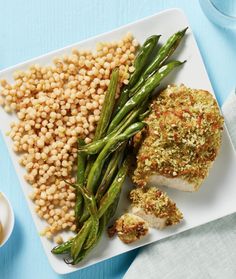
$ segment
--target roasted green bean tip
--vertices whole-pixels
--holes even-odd
[[[190,27],[188,27],[184,28],[184,29],[179,32],[184,35],[188,29]]]
[[[69,251],[70,251],[73,239],[71,239],[61,244],[54,247],[51,251],[53,254],[58,254],[56,255],[62,254],[69,253]]]

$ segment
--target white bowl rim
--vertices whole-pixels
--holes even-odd
[[[0,190],[0,195],[3,197],[0,197],[0,198],[4,199],[6,203],[10,214],[9,213],[10,218],[9,222],[10,222],[9,228],[6,235],[4,237],[3,241],[0,245],[0,248],[2,248],[6,243],[10,237],[12,233],[14,226],[15,221],[14,212],[11,204],[9,200],[5,194],[1,191]]]

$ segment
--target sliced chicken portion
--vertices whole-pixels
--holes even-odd
[[[217,103],[214,97],[207,91],[191,89],[182,85],[180,86],[170,86],[159,95],[152,103],[152,111],[149,116],[145,119],[148,125],[146,129],[139,145],[136,141],[140,142],[140,134],[134,138],[135,146],[139,146],[137,153],[137,164],[132,176],[132,180],[137,186],[142,187],[149,185],[161,185],[166,186],[184,191],[197,191],[209,172],[210,168],[218,153],[221,143],[223,124],[223,118],[220,113]]]
[[[152,174],[148,179],[148,185],[154,185],[159,186],[157,185],[167,186],[171,188],[174,188],[183,191],[187,191],[191,192],[195,191],[196,184],[188,182],[187,180],[180,178],[176,178],[166,177],[162,175],[156,174]]]
[[[131,243],[139,239],[144,236],[148,233],[148,225],[146,221],[139,217],[130,213],[127,213],[123,215],[117,220],[116,221],[114,225],[108,229],[108,233],[110,237],[114,236],[117,232],[117,234],[121,241],[122,241],[127,244]]]
[[[147,188],[136,188],[130,192],[131,208],[131,212],[136,215],[147,221],[150,227],[153,227],[158,229],[162,229],[167,226],[178,224],[183,218],[183,216],[179,209],[177,208],[175,203],[167,196],[167,194],[160,190],[155,187]]]

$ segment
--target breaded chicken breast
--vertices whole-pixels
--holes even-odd
[[[108,229],[108,235],[111,237],[115,235],[117,232],[117,234],[121,241],[122,241],[127,244],[131,243],[139,239],[144,236],[148,233],[148,225],[146,221],[139,217],[130,213],[127,213],[123,215],[117,220],[116,221],[114,225]]]
[[[167,226],[178,224],[183,218],[183,216],[179,209],[177,208],[175,203],[162,191],[155,187],[147,188],[136,188],[130,192],[131,208],[131,212],[136,215],[148,222],[149,226],[154,228],[161,229]]]
[[[132,176],[133,182],[138,186],[143,187],[147,185],[161,185],[185,191],[197,191],[207,175],[218,153],[221,143],[223,124],[223,118],[220,113],[216,100],[208,91],[191,89],[182,85],[180,86],[170,86],[159,95],[152,103],[152,111],[149,116],[145,119],[148,125],[136,156],[137,164]]]

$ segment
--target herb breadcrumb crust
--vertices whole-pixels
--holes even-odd
[[[124,214],[118,219],[115,222],[108,230],[108,235],[111,237],[117,234],[121,241],[127,244],[131,243],[138,240],[142,237],[148,234],[149,230],[149,226],[158,229],[163,229],[164,227],[178,224],[183,218],[183,215],[174,202],[168,197],[166,193],[162,191],[155,187],[144,188],[137,188],[130,191],[129,197],[131,201],[131,208],[128,213]]]
[[[108,229],[108,235],[111,237],[115,235],[117,232],[117,234],[121,241],[122,241],[127,244],[131,243],[139,239],[143,236],[145,236],[148,232],[148,225],[146,221],[139,217],[135,215],[130,213],[127,213],[123,215],[117,220],[116,221],[114,225]]]
[[[149,126],[146,129],[145,134],[137,154],[137,166],[133,173],[132,178],[133,182],[138,186],[143,187],[148,184],[164,185],[186,191],[196,191],[200,186],[208,174],[209,170],[217,155],[221,144],[223,125],[223,118],[220,113],[216,100],[209,92],[202,90],[191,89],[181,85],[179,86],[168,86],[153,102],[151,106],[152,110],[150,114],[145,120]],[[141,137],[137,135],[137,141]]]
[[[166,193],[162,191],[155,187],[147,188],[136,188],[130,192],[131,208],[132,206],[131,212],[136,215],[142,218],[149,223],[150,226],[158,229],[162,229],[166,226],[178,224],[183,218],[183,216],[179,209],[177,208],[175,203],[168,197]]]

